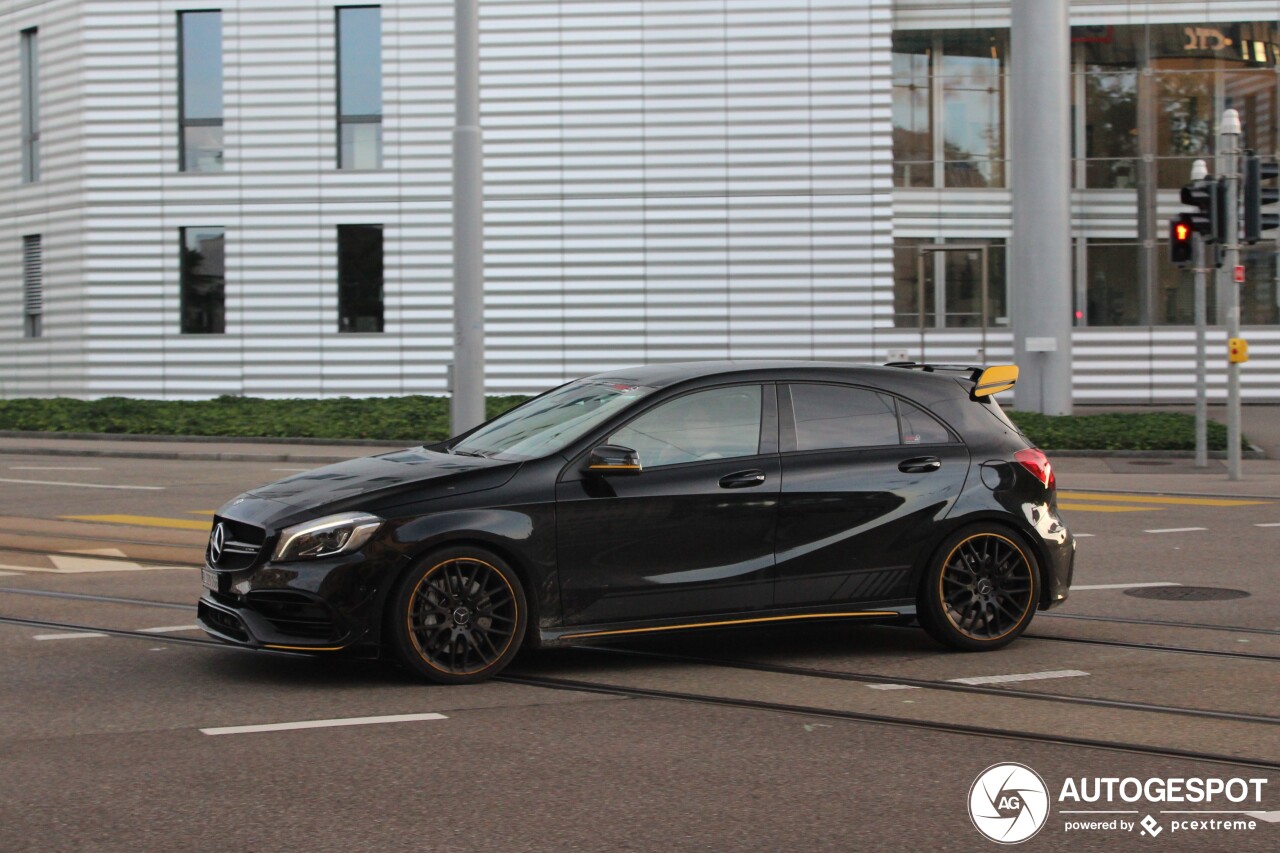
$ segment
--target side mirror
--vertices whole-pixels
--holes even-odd
[[[601,475],[637,475],[641,473],[642,467],[637,451],[625,447],[610,445],[601,445],[592,450],[586,471],[590,473]]]

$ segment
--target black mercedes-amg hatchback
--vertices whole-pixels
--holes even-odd
[[[939,642],[964,650],[998,649],[1022,633],[1036,612],[1066,600],[1076,544],[1057,513],[1054,474],[1047,458],[1007,419],[992,395],[1016,382],[1017,367],[717,362],[662,365],[614,371],[561,385],[465,434],[440,443],[332,465],[249,491],[217,511],[208,546],[198,618],[205,631],[229,643],[258,648],[391,655],[427,679],[453,683],[478,681],[499,672],[521,648],[595,642],[655,632],[800,620],[915,618]]]

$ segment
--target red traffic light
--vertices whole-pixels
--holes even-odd
[[[1187,241],[1190,237],[1191,230],[1187,224],[1178,221],[1175,225],[1174,235],[1176,240],[1181,241]]]

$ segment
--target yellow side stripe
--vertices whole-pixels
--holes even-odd
[[[1159,496],[1147,495],[1060,491],[1058,495],[1060,499],[1174,505],[1224,507],[1268,504],[1272,501],[1210,498]]]
[[[337,651],[343,649],[343,646],[329,647],[296,646],[290,645],[264,644],[265,648],[284,650],[313,651]]]
[[[1162,507],[1134,506],[1121,506],[1100,504],[1059,502],[1059,509],[1080,512],[1106,512],[1117,513],[1147,511],[1156,511]]]
[[[207,531],[211,528],[208,520],[198,520],[119,514],[109,514],[107,515],[85,515],[61,516],[61,520],[71,520],[139,526]]]
[[[561,635],[560,639],[573,639],[612,635],[619,635],[735,625],[808,619],[855,617],[882,617],[901,616],[897,611],[868,611],[861,612],[821,613],[751,618],[650,627],[602,631]]]

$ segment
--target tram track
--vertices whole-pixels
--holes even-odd
[[[544,688],[643,698],[652,698],[858,722],[865,722],[1010,740],[1084,747],[1279,771],[1280,762],[1185,749],[998,728],[947,721],[911,719],[882,714],[702,693],[692,693],[508,671],[494,680]],[[1265,716],[1100,699],[900,677],[835,671],[603,647],[585,646],[577,650],[708,666],[728,667],[788,675],[869,683],[891,683],[954,692],[1014,699],[1088,705],[1115,710],[1270,726],[1280,725],[1280,718]],[[162,640],[155,633],[52,620],[0,615],[0,623],[30,628],[104,634],[117,637],[236,652],[306,657],[303,653],[272,650],[250,650],[212,640],[165,635]],[[111,603],[159,604],[127,599]]]

